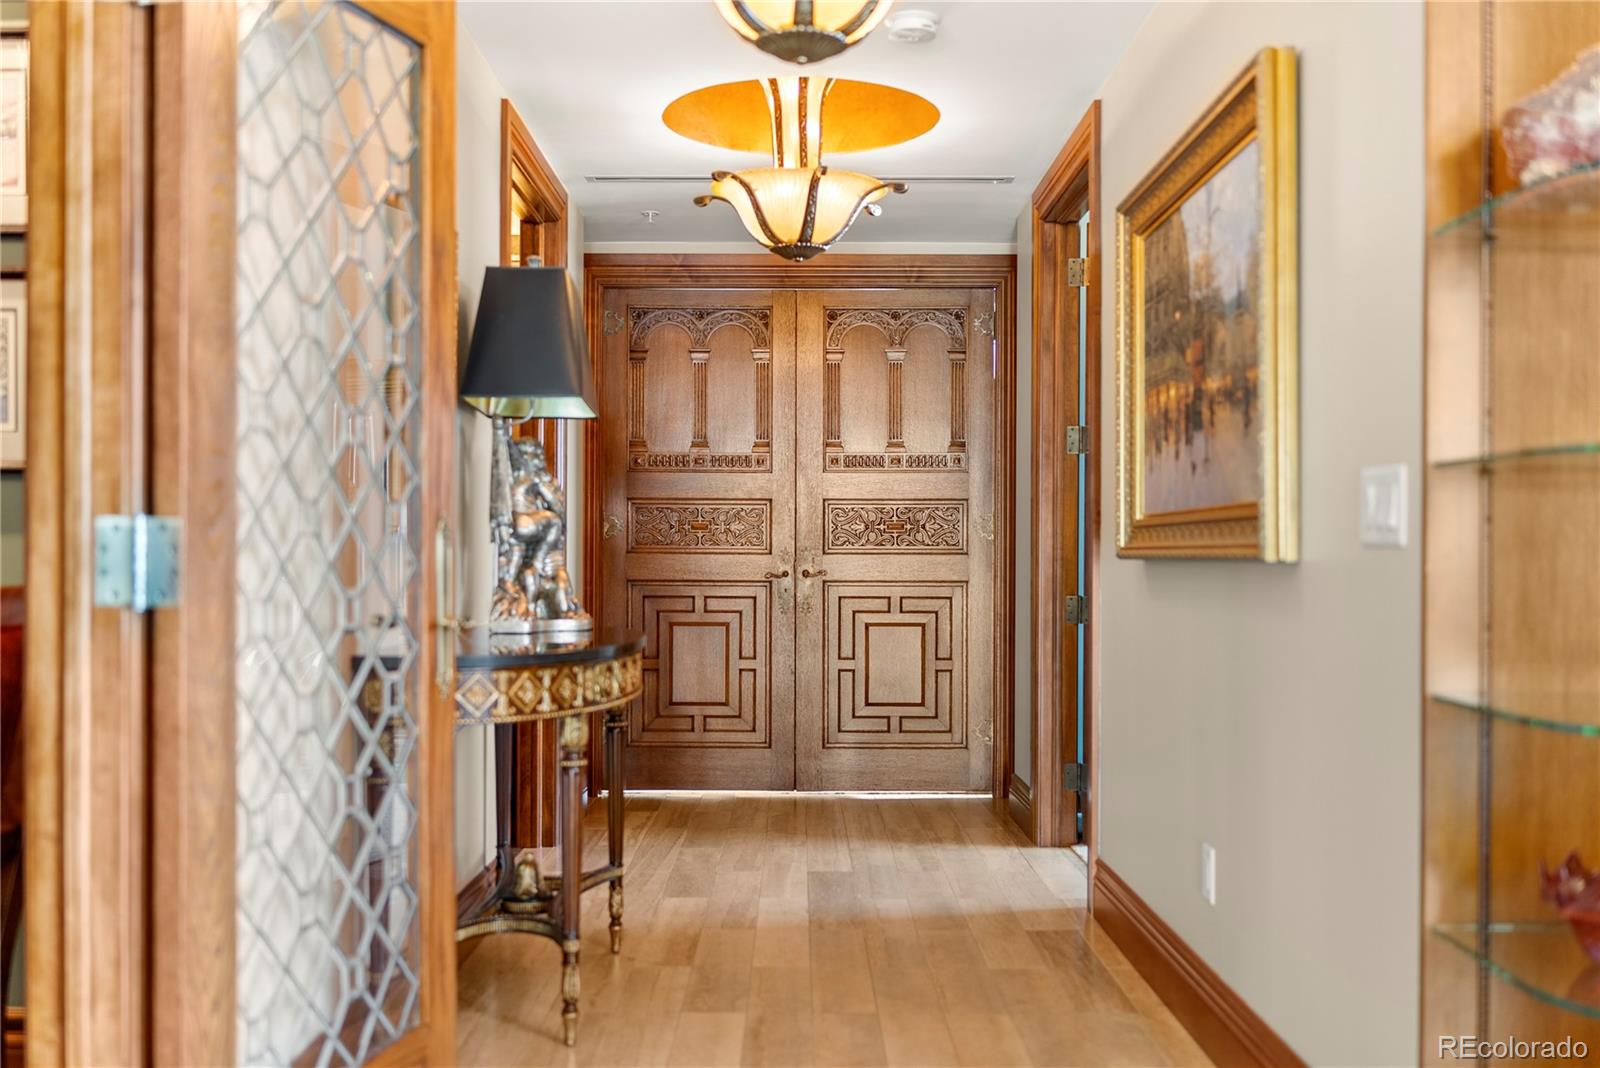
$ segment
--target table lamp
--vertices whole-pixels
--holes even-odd
[[[585,333],[575,291],[562,267],[488,267],[485,274],[470,346],[460,385],[460,398],[490,417],[494,427],[490,498],[490,525],[497,556],[496,579],[488,626],[491,633],[576,634],[592,630],[592,619],[576,600],[566,568],[565,497],[537,441],[511,439],[511,425],[532,418],[591,419],[596,417]]]

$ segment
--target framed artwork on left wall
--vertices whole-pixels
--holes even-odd
[[[25,229],[28,219],[27,174],[29,98],[29,42],[27,37],[8,35],[0,39],[0,230],[12,231]]]
[[[6,277],[0,280],[0,469],[22,469],[25,465],[26,349],[27,327],[27,283],[23,278]]]
[[[1298,235],[1296,67],[1292,49],[1265,48],[1119,205],[1117,219],[1118,555],[1129,557],[1200,557],[1292,562],[1298,559]]]

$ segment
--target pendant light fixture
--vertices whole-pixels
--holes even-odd
[[[865,174],[823,166],[823,152],[862,150],[902,142],[925,132],[938,122],[938,109],[918,95],[885,86],[836,79],[799,77],[713,86],[687,95],[669,105],[662,120],[684,136],[734,150],[771,152],[772,166],[713,173],[710,193],[694,199],[702,207],[718,199],[731,205],[752,237],[781,257],[804,261],[826,250],[848,229],[862,211],[878,216],[881,202],[890,192],[905,193],[904,182],[886,182]]]
[[[840,53],[866,36],[883,20],[892,5],[892,0],[717,0],[716,6],[725,21],[739,34],[764,51],[786,61],[803,64],[819,61]]]

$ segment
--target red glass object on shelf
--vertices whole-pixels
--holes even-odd
[[[1580,52],[1573,64],[1555,80],[1520,100],[1508,110],[1502,120],[1501,131],[1510,169],[1523,186],[1552,177],[1600,159],[1600,44]]]
[[[1577,852],[1573,851],[1553,873],[1541,861],[1540,868],[1543,898],[1555,905],[1561,916],[1569,922],[1579,943],[1590,958],[1600,964],[1600,871],[1591,871],[1585,868]]]

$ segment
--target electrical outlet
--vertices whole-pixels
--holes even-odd
[[[1216,853],[1214,847],[1208,843],[1201,843],[1201,893],[1207,903],[1214,906],[1216,902]]]

